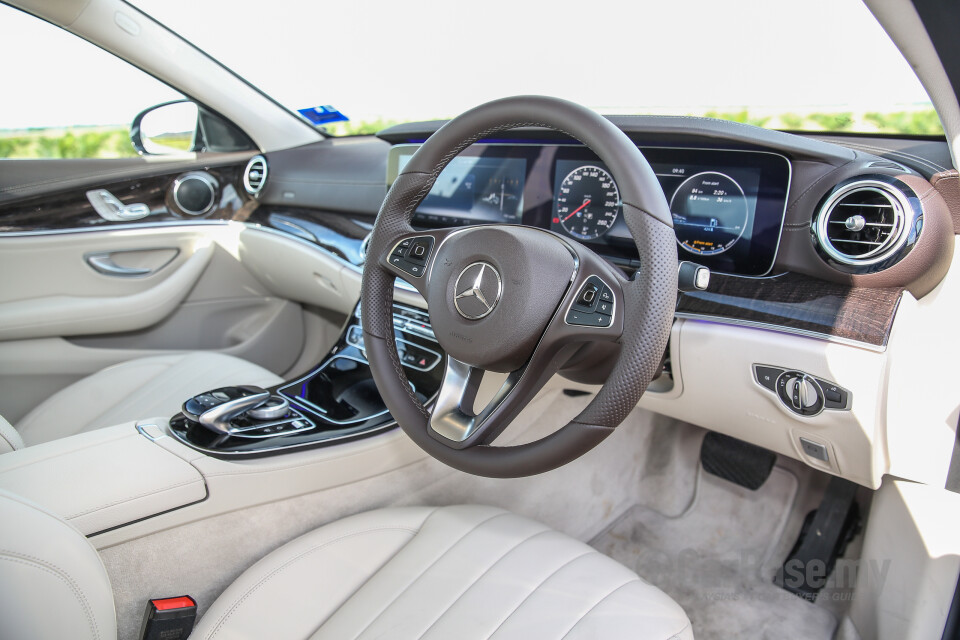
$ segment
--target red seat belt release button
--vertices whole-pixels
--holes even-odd
[[[141,640],[180,640],[188,637],[195,623],[197,607],[195,600],[188,595],[168,598],[148,600],[140,635]]]

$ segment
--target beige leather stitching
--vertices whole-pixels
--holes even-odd
[[[0,439],[9,447],[11,451],[19,450],[19,447],[15,446],[16,445],[1,432],[0,431]]]
[[[152,489],[146,492],[137,495],[124,497],[106,504],[103,504],[68,516],[64,516],[64,519],[69,520],[84,516],[96,511],[146,497],[151,496],[184,486],[200,482],[202,484],[202,479],[198,477],[168,486],[161,489]]]
[[[640,582],[639,578],[632,578],[609,592],[592,606],[583,614],[580,617],[560,639],[563,640],[584,620],[598,607],[610,597],[621,589],[635,582]]]
[[[520,610],[523,606],[536,592],[561,571],[573,563],[582,558],[597,552],[591,549],[563,563],[533,588],[500,623],[494,631],[488,636],[487,640],[491,640],[500,630],[503,626],[516,612]]]
[[[403,593],[415,584],[431,569],[453,549],[471,534],[482,526],[498,518],[513,514],[502,512],[489,517],[474,525],[451,544],[432,562],[426,567],[396,595],[393,599],[354,636],[355,640],[360,638],[368,628],[374,624],[396,601]],[[422,526],[421,531],[425,528]]]
[[[537,537],[549,533],[553,531],[545,527],[545,529],[531,535],[518,542],[508,549],[499,557],[489,565],[477,579],[472,582],[458,595],[456,599],[445,608],[420,636],[422,638],[427,635],[432,628],[468,593],[480,583],[498,564],[524,544]]]
[[[93,638],[101,638],[97,623],[91,607],[82,591],[70,575],[60,567],[29,555],[21,554],[8,550],[0,549],[0,560],[18,563],[33,567],[46,572],[61,580],[70,588],[85,614],[90,625]]]
[[[306,557],[326,547],[341,541],[364,534],[386,531],[407,531],[413,535],[417,534],[418,530],[405,527],[395,526],[391,527],[380,527],[349,532],[330,540],[325,541],[308,549],[286,562],[269,573],[248,589],[221,617],[207,636],[208,640],[217,635],[226,622],[252,594],[269,581],[291,566]]]
[[[680,640],[682,637],[685,631],[692,628],[692,625],[688,623],[676,634],[670,637],[668,640]]]

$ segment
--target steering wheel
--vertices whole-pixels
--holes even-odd
[[[419,148],[389,190],[374,225],[361,287],[362,322],[365,346],[372,373],[386,406],[409,437],[434,458],[462,471],[490,477],[518,477],[545,472],[572,461],[600,443],[628,416],[657,372],[670,334],[676,302],[678,265],[676,243],[668,204],[648,161],[624,133],[599,114],[571,102],[543,96],[518,96],[485,103],[446,123]],[[496,132],[522,126],[550,127],[583,142],[608,166],[620,187],[623,215],[638,249],[641,266],[631,281],[587,247],[547,230],[514,225],[471,226],[420,232],[411,227],[412,216],[446,165],[467,146]],[[610,375],[591,403],[567,425],[540,440],[517,446],[492,446],[492,442],[584,342],[617,341],[622,348]],[[425,298],[436,338],[447,354],[446,369],[435,405],[428,411],[408,384],[395,344],[392,317],[393,286],[396,277],[406,280]],[[477,391],[484,370],[509,374],[494,398],[478,414],[473,410]]]

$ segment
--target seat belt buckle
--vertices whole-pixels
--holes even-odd
[[[197,607],[195,600],[190,595],[168,598],[148,600],[140,633],[140,640],[177,640],[186,639],[192,630],[195,622]]]

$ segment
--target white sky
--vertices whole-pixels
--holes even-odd
[[[523,93],[541,93],[569,98],[608,113],[696,111],[704,107],[757,109],[823,107],[848,110],[885,109],[929,100],[911,70],[860,0],[814,0],[788,4],[772,0],[682,0],[649,2],[645,0],[492,0],[431,2],[427,0],[356,0],[338,4],[289,0],[143,0],[135,3],[292,109],[331,103],[352,119],[449,117],[489,99]],[[7,63],[4,69],[5,98],[0,102],[0,128],[129,122],[140,109],[176,97],[176,93],[69,34],[0,5],[0,55]]]

